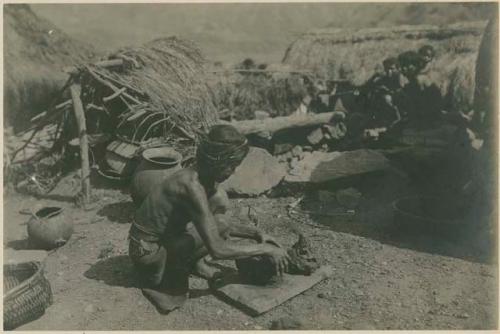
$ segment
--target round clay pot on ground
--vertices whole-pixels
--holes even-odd
[[[156,147],[147,149],[142,152],[141,160],[132,177],[130,193],[135,205],[139,206],[155,185],[159,184],[165,179],[182,168],[181,166],[182,156],[180,153],[169,147]]]
[[[34,248],[49,250],[62,246],[69,240],[73,232],[73,226],[70,220],[67,219],[63,213],[63,209],[59,207],[44,207],[35,213],[28,222],[27,227],[30,246]]]

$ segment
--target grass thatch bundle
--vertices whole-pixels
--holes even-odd
[[[303,77],[308,75],[301,73],[295,73],[290,69],[281,65],[270,65],[265,70],[247,73],[229,70],[215,73],[210,81],[211,91],[213,92],[214,102],[218,110],[222,111],[227,110],[238,120],[250,119],[254,119],[254,112],[259,110],[268,112],[272,117],[289,115],[296,110],[302,100],[307,94],[303,80]]]
[[[444,27],[430,26],[405,26],[354,30],[338,29],[322,30],[305,34],[290,45],[285,54],[283,63],[298,69],[307,69],[325,78],[334,80],[343,78],[350,79],[355,85],[361,85],[375,72],[381,70],[381,64],[384,59],[391,56],[395,56],[407,50],[415,50],[426,44],[432,45],[436,51],[433,73],[444,96],[449,95],[450,105],[456,107],[465,103],[471,106],[474,89],[474,67],[480,41],[486,22],[475,22],[463,24],[457,24]]]
[[[135,96],[143,105],[132,107],[139,110],[128,117],[134,119],[132,123],[138,132],[135,137],[147,135],[135,126],[150,116],[150,122],[146,121],[142,127],[164,118],[170,119],[167,123],[174,124],[193,137],[200,128],[204,129],[217,120],[217,113],[213,104],[204,73],[204,67],[205,61],[200,51],[194,44],[174,37],[153,40],[141,47],[124,49],[112,55],[110,59],[118,58],[123,60],[126,65],[120,69],[108,68],[101,71],[104,75],[121,87],[126,87],[130,95]],[[121,112],[121,116],[131,111],[125,108]],[[143,113],[143,109],[149,112]],[[137,116],[142,112],[143,116]],[[156,112],[156,116],[151,115]]]
[[[88,45],[75,41],[57,28],[52,23],[37,16],[27,4],[6,4],[4,8],[4,113],[6,124],[14,126],[16,130],[22,129],[27,125],[27,121],[36,114],[45,110],[57,96],[59,91],[67,78],[62,71],[63,67],[77,63],[90,60],[94,55],[93,49]]]

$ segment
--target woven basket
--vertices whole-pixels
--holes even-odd
[[[52,304],[52,293],[50,284],[43,274],[43,265],[39,262],[23,262],[25,263],[8,264],[4,264],[4,330],[10,330],[36,319],[43,315],[47,307]]]

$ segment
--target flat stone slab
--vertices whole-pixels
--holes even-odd
[[[366,149],[344,152],[314,152],[306,154],[303,160],[298,163],[296,167],[289,171],[284,180],[290,183],[318,183],[325,182],[345,177],[383,170],[390,167],[389,161],[385,156],[378,152]]]
[[[221,187],[229,193],[234,194],[256,196],[261,194],[271,189],[281,182],[286,173],[285,168],[270,154],[266,150],[259,148],[251,147],[248,154],[241,164],[237,168],[232,176],[221,184]]]
[[[332,275],[334,269],[330,266],[322,266],[310,276],[294,275],[285,274],[281,282],[267,286],[260,286],[245,284],[239,281],[237,277],[233,277],[233,281],[226,284],[215,290],[215,294],[219,296],[252,316],[256,316],[264,313],[311,288]]]

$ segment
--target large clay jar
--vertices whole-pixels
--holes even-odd
[[[150,148],[143,151],[141,160],[133,175],[131,183],[131,196],[136,207],[138,207],[146,197],[155,185],[159,185],[164,180],[177,171],[181,169],[182,154],[169,147],[157,147],[155,148]]]
[[[28,222],[27,228],[30,246],[34,248],[41,249],[50,250],[63,245],[69,240],[74,230],[71,222],[63,213],[63,209],[59,207],[44,207],[36,212]]]

